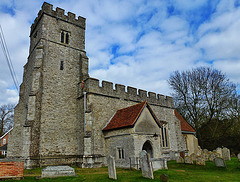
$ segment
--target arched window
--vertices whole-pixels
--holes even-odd
[[[65,43],[68,44],[69,42],[69,33],[66,33],[66,39]]]
[[[61,35],[61,43],[64,43],[64,32],[62,30]]]
[[[69,44],[70,33],[66,31],[62,30],[61,33],[60,37],[62,37],[60,39],[61,43]]]

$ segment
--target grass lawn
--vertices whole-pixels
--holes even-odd
[[[226,160],[227,168],[216,168],[213,162],[206,162],[206,166],[200,166],[184,164],[178,164],[174,161],[168,161],[168,170],[159,170],[154,172],[154,180],[147,179],[143,178],[140,171],[117,168],[117,175],[118,181],[136,182],[145,181],[160,181],[160,176],[165,173],[169,176],[169,182],[189,181],[206,182],[215,181],[213,182],[220,181],[225,181],[232,182],[236,181],[240,182],[240,170],[238,167],[240,163],[237,158],[232,158],[231,162]],[[115,181],[108,178],[108,171],[106,166],[102,168],[85,169],[79,168],[75,168],[76,177],[66,177],[54,178],[36,179],[36,176],[41,176],[41,168],[30,170],[24,170],[24,180],[6,180],[9,181],[17,181],[30,182],[34,181],[47,182],[52,182],[79,181],[83,181],[87,182],[96,181],[101,182]]]

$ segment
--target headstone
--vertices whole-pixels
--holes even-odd
[[[153,169],[153,171],[155,171],[161,169],[168,169],[167,164],[167,160],[163,158],[151,158],[150,161],[152,165]]]
[[[176,163],[184,163],[184,159],[180,156],[176,157]]]
[[[180,152],[180,155],[184,160],[185,156],[185,152]]]
[[[108,156],[107,161],[108,168],[109,178],[112,179],[117,179],[116,170],[114,157],[110,156]]]
[[[224,160],[225,159],[219,158],[221,157],[216,157],[214,160],[215,166],[217,167],[221,167],[226,168],[226,164]]]
[[[222,150],[222,158],[226,161],[230,161],[231,160],[230,151],[228,148],[224,147]]]
[[[152,164],[150,161],[150,157],[148,153],[144,150],[140,152],[139,156],[141,165],[142,175],[143,177],[151,179],[154,179],[153,173],[153,169]]]
[[[170,151],[169,154],[170,156],[170,160],[176,160],[175,152],[174,151]]]
[[[203,154],[203,153],[202,149],[199,149],[197,153],[197,156],[202,156]]]
[[[196,162],[197,155],[194,153],[193,152],[190,156],[194,162],[195,160]]]
[[[208,150],[207,149],[203,149],[203,153],[208,153]]]
[[[238,160],[240,163],[240,153],[238,153],[237,158],[238,156]]]
[[[43,169],[42,168],[42,173],[41,177],[44,178],[60,177],[65,176],[75,176],[75,172],[74,168],[67,166],[49,166],[47,167]]]
[[[198,156],[196,159],[196,165],[205,165],[205,161],[204,157]]]
[[[164,182],[168,182],[169,180],[168,179],[168,175],[164,174],[163,173],[160,177],[160,181]]]
[[[208,161],[209,155],[208,153],[203,153],[203,155],[202,155],[205,161]]]
[[[222,158],[222,149],[221,148],[217,148],[216,151],[219,155],[220,158]]]
[[[186,156],[185,159],[185,163],[188,164],[193,164],[193,161],[191,157],[190,156]]]
[[[209,157],[209,161],[215,161],[213,160],[217,157],[216,154],[218,153],[212,153],[214,152],[210,153]]]

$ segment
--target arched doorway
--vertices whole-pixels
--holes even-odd
[[[153,158],[153,151],[151,143],[148,141],[146,141],[143,146],[142,149],[143,150],[145,150],[148,154],[149,152],[150,158]]]

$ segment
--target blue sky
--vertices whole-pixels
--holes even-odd
[[[86,51],[89,58],[90,76],[104,80],[166,95],[171,95],[167,80],[172,72],[176,70],[185,70],[200,66],[211,66],[227,74],[228,78],[234,83],[238,83],[240,79],[240,38],[239,34],[240,28],[240,2],[233,0],[116,0],[50,0],[49,3],[53,4],[54,8],[58,7],[74,13],[78,16],[82,16],[86,18],[87,27],[86,32]],[[19,82],[22,82],[23,67],[27,60],[29,48],[29,35],[30,27],[34,20],[44,1],[38,0],[0,0],[0,23],[3,29],[11,57]],[[6,62],[0,50],[0,105],[4,103],[17,103],[18,99],[18,93],[14,88]]]

